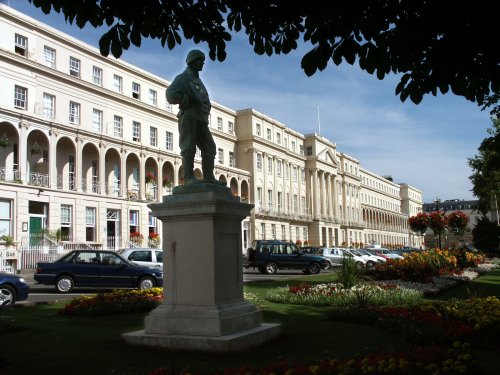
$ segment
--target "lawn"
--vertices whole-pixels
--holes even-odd
[[[172,369],[174,374],[189,369],[206,372],[240,367],[245,364],[261,367],[284,360],[308,364],[327,358],[346,359],[375,352],[399,350],[405,348],[400,335],[370,326],[336,321],[328,319],[330,308],[325,308],[271,303],[263,298],[270,288],[303,281],[296,280],[250,283],[245,285],[245,295],[261,307],[263,322],[277,322],[282,324],[283,333],[280,338],[247,352],[228,355],[215,355],[187,352],[175,352],[144,347],[129,346],[120,338],[120,334],[142,329],[145,314],[134,314],[93,317],[62,316],[57,313],[64,303],[18,308],[9,308],[0,312],[0,316],[11,321],[17,330],[0,335],[0,375],[10,375],[34,373],[41,374],[146,374],[160,367]],[[461,285],[437,298],[444,299],[455,297],[466,298],[472,295],[491,295],[500,296],[500,271],[497,270],[466,284]],[[478,353],[488,372],[492,374],[499,370],[494,352],[486,350]],[[331,274],[323,274],[305,278],[312,282],[331,282]]]

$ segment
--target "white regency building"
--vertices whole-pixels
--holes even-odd
[[[14,252],[31,248],[30,238],[34,233],[57,232],[69,242],[113,249],[129,246],[130,233],[140,232],[146,238],[153,233],[161,233],[161,223],[150,214],[148,203],[161,201],[163,195],[171,193],[172,187],[182,183],[182,170],[178,144],[176,109],[165,101],[165,91],[169,82],[126,62],[101,56],[97,49],[8,7],[0,3],[0,235],[14,240]],[[311,245],[355,245],[372,242],[390,245],[422,245],[422,239],[409,232],[408,217],[422,210],[422,191],[405,184],[398,184],[362,168],[359,160],[337,150],[336,144],[316,134],[304,135],[253,109],[234,110],[213,102],[210,125],[218,150],[215,172],[216,177],[227,182],[233,193],[256,207],[243,223],[243,243],[246,248],[254,238],[268,238],[309,241]],[[196,159],[196,176],[201,177],[200,157]]]

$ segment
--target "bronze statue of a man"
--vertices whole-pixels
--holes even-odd
[[[178,104],[180,109],[178,113],[179,145],[181,150],[182,162],[184,173],[184,183],[187,185],[200,182],[194,177],[194,158],[196,151],[196,145],[200,149],[202,158],[203,182],[226,186],[225,182],[217,181],[213,173],[216,146],[209,128],[208,117],[210,113],[211,105],[207,91],[199,76],[205,61],[205,54],[199,50],[191,50],[186,57],[187,68],[181,74],[177,75],[166,91],[167,101],[171,104]]]

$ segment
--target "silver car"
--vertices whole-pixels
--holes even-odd
[[[163,269],[163,252],[161,249],[153,248],[127,248],[116,251],[126,259],[139,265],[146,266],[152,268],[156,268]]]

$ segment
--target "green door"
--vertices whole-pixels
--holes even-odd
[[[43,230],[43,225],[42,227],[43,222],[42,217],[30,217],[29,222],[29,234],[30,242],[29,240],[30,247],[33,246],[41,246],[43,242],[42,234]]]

